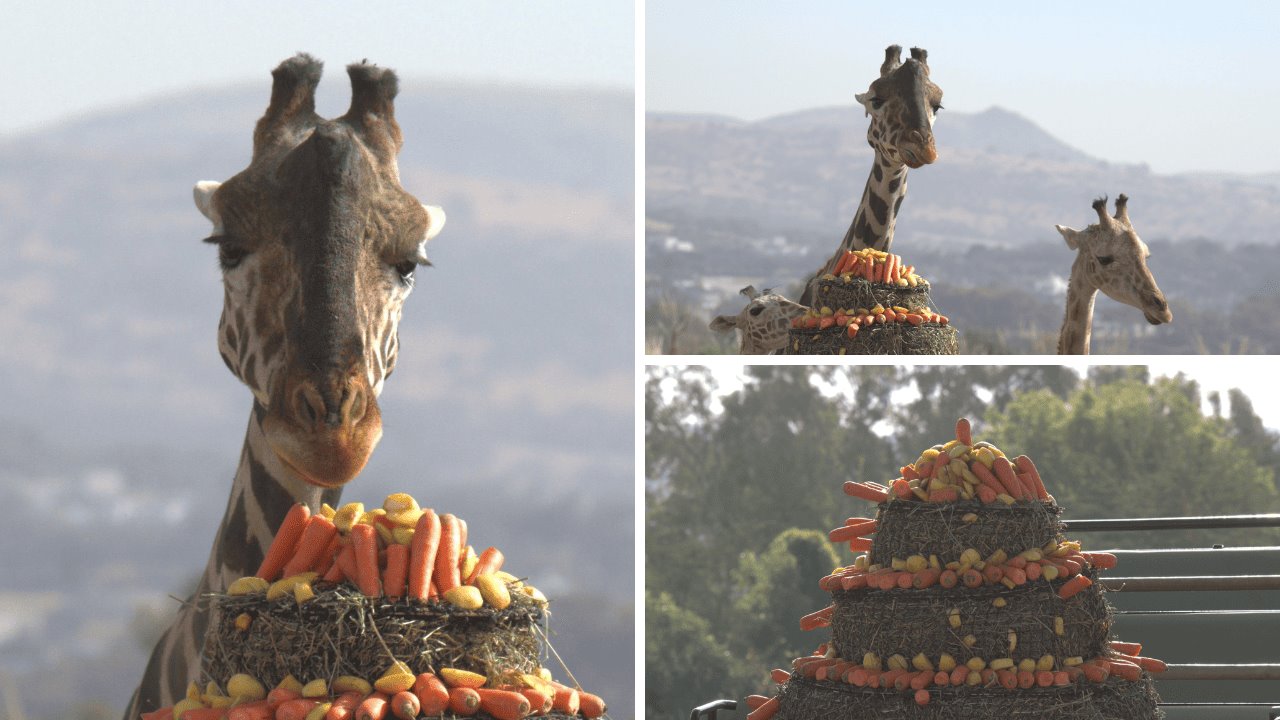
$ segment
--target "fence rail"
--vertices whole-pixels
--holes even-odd
[[[1190,529],[1226,529],[1267,527],[1274,528],[1280,527],[1280,513],[1269,514],[1151,518],[1091,519],[1062,521],[1068,531],[1136,531]]]

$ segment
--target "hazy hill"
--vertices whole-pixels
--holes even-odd
[[[142,670],[145,607],[170,610],[205,563],[239,453],[251,396],[222,366],[213,339],[223,296],[213,248],[200,242],[210,228],[191,203],[191,186],[199,179],[225,179],[248,163],[252,126],[266,105],[270,82],[156,98],[0,141],[0,392],[0,496],[9,516],[0,535],[10,552],[0,579],[0,670],[17,674],[26,711],[42,719],[66,715],[78,701],[123,705]],[[630,93],[404,82],[396,111],[407,141],[399,162],[406,190],[446,208],[449,225],[431,246],[435,267],[421,272],[402,321],[400,362],[382,397],[385,437],[366,471],[346,494],[368,504],[398,489],[468,519],[477,544],[502,547],[512,570],[527,575],[553,598],[552,639],[581,682],[599,687],[625,718],[633,705],[633,329],[629,309],[633,302],[633,107]],[[348,82],[332,67],[322,84]],[[68,671],[78,680],[76,694],[65,692]]]
[[[1085,226],[1096,218],[1089,205],[1096,196],[1128,193],[1135,227],[1152,248],[1150,265],[1176,312],[1173,326],[1147,327],[1137,312],[1101,297],[1096,313],[1094,352],[1280,351],[1280,331],[1260,309],[1280,305],[1280,288],[1261,279],[1280,269],[1280,186],[1275,175],[1153,174],[1145,166],[1112,164],[1066,144],[1012,111],[993,108],[976,114],[941,112],[935,126],[940,157],[936,164],[911,172],[893,247],[933,281],[937,305],[954,318],[970,351],[1052,352],[1061,321],[1065,284],[1073,258],[1053,225]],[[811,109],[751,123],[719,116],[650,114],[646,124],[646,292],[651,340],[656,327],[654,311],[660,299],[683,301],[690,309],[689,327],[703,328],[716,312],[736,313],[744,306],[737,289],[746,286],[787,288],[798,283],[834,251],[855,212],[873,157],[865,138],[867,121],[860,106]],[[713,337],[687,338],[685,350],[714,349]]]

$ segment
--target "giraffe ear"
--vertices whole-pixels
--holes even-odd
[[[1054,226],[1063,237],[1068,247],[1072,250],[1077,250],[1081,242],[1081,233],[1074,229],[1060,225]]]
[[[709,328],[716,332],[727,332],[736,328],[738,319],[736,316],[719,315],[710,323]]]
[[[428,215],[428,227],[418,247],[416,260],[419,264],[428,265],[432,263],[427,259],[426,246],[429,241],[441,232],[446,222],[446,216],[444,210],[438,206],[425,205],[421,205]]]
[[[864,107],[865,112],[865,116],[869,116],[871,113],[871,106],[869,101],[870,93],[860,93],[855,95],[856,102]]]
[[[222,232],[222,224],[219,214],[213,204],[213,197],[221,183],[214,181],[201,181],[196,183],[193,189],[193,194],[195,203],[200,212],[215,226],[215,235]]]

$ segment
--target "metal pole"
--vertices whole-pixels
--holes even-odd
[[[718,711],[722,709],[727,710],[735,710],[737,706],[737,701],[728,699],[721,699],[706,703],[693,709],[690,715],[690,720],[699,720],[704,716],[711,720],[716,720]]]
[[[1113,591],[1139,592],[1160,591],[1211,591],[1268,590],[1280,589],[1280,575],[1243,575],[1239,576],[1185,576],[1163,577],[1122,577],[1102,578],[1098,580],[1106,590]]]
[[[1169,664],[1167,670],[1156,677],[1174,680],[1280,680],[1280,664]]]
[[[1063,521],[1065,528],[1071,531],[1129,531],[1183,529],[1224,529],[1237,528],[1280,527],[1280,513],[1265,514],[1220,516],[1207,516],[1152,518],[1108,519],[1091,519]]]

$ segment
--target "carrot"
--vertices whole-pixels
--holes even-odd
[[[356,584],[361,593],[369,597],[378,597],[381,593],[378,568],[377,533],[373,526],[366,524],[354,524],[349,534],[353,550],[353,558],[355,562],[355,576]]]
[[[1110,569],[1115,567],[1117,563],[1117,559],[1114,554],[1102,552],[1084,552],[1082,554],[1093,567],[1101,569]]]
[[[877,503],[885,502],[888,499],[887,492],[877,490],[861,483],[850,481],[846,481],[843,486],[845,494]]]
[[[523,687],[515,690],[523,695],[528,701],[530,705],[530,715],[541,716],[551,711],[553,693],[543,691],[535,688],[527,687]]]
[[[901,571],[895,574],[895,583],[888,588],[891,589],[895,586],[898,588],[907,589],[912,588],[914,581],[914,574],[906,571]]]
[[[833,605],[806,615],[800,619],[800,628],[803,632],[830,625],[832,614],[834,610]]]
[[[912,689],[917,690],[930,686],[934,680],[934,674],[930,671],[918,671],[912,679],[910,684]]]
[[[531,707],[527,698],[518,692],[488,688],[477,688],[476,691],[480,698],[480,709],[499,720],[520,720],[530,713]]]
[[[893,493],[898,497],[904,499],[910,499],[913,495],[912,490],[909,484],[906,480],[899,478],[894,480],[891,486]]]
[[[1003,688],[1012,690],[1018,687],[1018,682],[1016,672],[1008,669],[1002,669],[995,672],[999,683]]]
[[[577,715],[580,705],[580,694],[575,689],[553,682],[552,686],[555,690],[555,695],[553,699],[553,709],[558,712],[568,715]]]
[[[399,598],[404,594],[409,552],[409,546],[398,544],[393,544],[386,547],[386,565],[382,575],[383,589],[386,596],[394,600]]]
[[[949,569],[945,569],[939,574],[938,581],[941,586],[949,589],[955,587],[959,580],[958,575],[955,570]]]
[[[770,720],[777,712],[779,705],[779,700],[778,696],[774,696],[765,703],[747,714],[746,720]],[[599,717],[597,715],[586,717]]]
[[[331,569],[335,563],[337,553],[341,546],[342,535],[336,531],[330,539],[328,544],[315,564],[310,570],[317,572],[321,577],[325,576]]]
[[[924,317],[917,313],[909,313],[905,315],[905,320],[913,326],[920,326],[924,321]]]
[[[1005,574],[1002,566],[993,564],[987,564],[982,571],[982,576],[987,583],[994,584],[999,583]]]
[[[1024,569],[1007,565],[1004,567],[1004,576],[1010,579],[1016,585],[1024,585],[1027,581],[1027,575]]]
[[[275,720],[305,720],[306,716],[313,708],[319,704],[319,701],[311,698],[298,698],[283,703],[278,706],[275,712]]]
[[[1021,455],[1015,458],[1014,462],[1020,472],[1028,474],[1032,482],[1037,497],[1042,500],[1046,500],[1048,496],[1047,491],[1033,461],[1027,455]]]
[[[272,710],[268,705],[265,700],[260,701],[255,701],[238,705],[230,709],[227,716],[227,720],[273,720],[273,715]]]
[[[963,417],[957,420],[955,429],[956,435],[956,439],[961,443],[967,446],[972,447],[971,425],[968,419]]]
[[[997,456],[994,461],[993,468],[995,475],[1005,487],[1007,493],[1016,499],[1024,497],[1021,483],[1017,478],[1012,466],[1008,459],[1003,457]]]
[[[460,577],[459,564],[461,550],[463,546],[459,541],[461,537],[461,528],[458,520],[454,515],[446,513],[440,516],[440,523],[441,531],[438,551],[433,576],[433,580],[441,594],[459,585]]]
[[[1141,652],[1142,648],[1141,643],[1125,642],[1113,640],[1108,643],[1110,649],[1114,650],[1123,654],[1132,655],[1136,655]]]
[[[941,488],[943,489],[931,490],[928,494],[928,502],[956,502],[959,497],[957,490],[953,487]]]
[[[275,687],[267,693],[266,701],[270,707],[274,710],[284,703],[301,698],[301,693],[293,689],[282,687]]]
[[[336,535],[337,530],[332,521],[322,515],[313,515],[308,518],[305,526],[298,540],[292,557],[284,566],[282,576],[287,577],[312,569],[320,560],[325,549],[329,545],[330,539]]]
[[[1093,584],[1092,580],[1084,575],[1075,575],[1060,587],[1058,594],[1061,599],[1067,599]]]
[[[1136,681],[1140,678],[1142,669],[1136,664],[1125,660],[1111,658],[1107,660],[1111,674],[1126,680]]]
[[[872,549],[872,541],[869,539],[858,537],[849,541],[849,546],[851,550],[855,552],[868,551]]]
[[[997,499],[998,493],[988,486],[984,484],[977,487],[977,492],[979,499],[982,503],[987,504],[994,502]]]
[[[171,705],[150,712],[141,714],[141,720],[173,720],[173,706]]]
[[[421,713],[428,716],[435,716],[443,713],[448,708],[450,699],[449,690],[437,676],[431,673],[422,673],[417,676],[412,690],[419,699]]]
[[[490,574],[500,570],[505,559],[503,553],[495,547],[491,546],[482,552],[478,558],[476,566],[466,580],[466,584],[474,584],[475,578],[483,574]]]
[[[227,708],[203,708],[198,708],[190,709],[182,713],[180,720],[221,720],[228,712]]]
[[[1028,562],[1024,570],[1028,581],[1034,581],[1040,579],[1042,572],[1042,565],[1038,562],[1030,561],[1032,562]]]
[[[1167,669],[1167,665],[1164,661],[1154,658],[1142,656],[1130,656],[1128,659],[1136,664],[1143,669],[1149,672],[1163,672]]]
[[[391,713],[402,720],[415,720],[419,712],[420,706],[420,702],[417,696],[409,690],[405,690],[397,693],[390,699],[389,706]]]
[[[852,318],[847,327],[846,333],[848,338],[852,339],[856,336],[860,329],[860,325],[858,323],[857,318]]]
[[[914,695],[914,701],[920,706],[926,706],[930,701],[931,696],[928,690],[923,688],[916,691]]]
[[[998,494],[1007,492],[1007,489],[991,471],[981,462],[977,460],[973,460],[970,464],[971,471],[978,477],[982,487],[987,487],[994,491]]]
[[[268,551],[255,575],[265,580],[272,581],[279,579],[282,570],[292,556],[310,516],[310,510],[305,504],[297,503],[289,510],[276,534]]]
[[[1036,684],[1040,687],[1048,687],[1053,685],[1054,681],[1054,675],[1052,671],[1046,670],[1038,670],[1035,674]]]
[[[867,576],[864,572],[858,574],[842,578],[840,582],[841,588],[846,591],[864,588],[867,586]]]
[[[785,670],[778,668],[771,671],[770,675],[773,682],[780,684],[786,683],[790,678],[790,673]]]
[[[968,674],[969,670],[965,665],[959,665],[951,671],[949,681],[949,685],[956,686],[964,685]]]
[[[380,691],[375,691],[366,697],[357,708],[355,714],[355,720],[383,720],[388,713],[388,696]],[[372,526],[366,526],[373,530]]]
[[[353,717],[356,709],[364,698],[363,694],[356,691],[349,691],[343,693],[333,700],[332,705],[325,715],[324,720],[348,720]]]
[[[427,599],[440,541],[441,526],[439,518],[433,510],[427,508],[418,520],[411,543],[407,578],[409,598],[422,602]]]
[[[964,571],[961,577],[961,579],[964,585],[969,588],[975,588],[981,586],[983,583],[983,575],[975,569],[971,568]]]
[[[1029,670],[1019,670],[1017,673],[1017,684],[1020,689],[1027,689],[1033,687],[1036,683],[1036,678],[1034,672]]]
[[[1109,669],[1094,661],[1090,661],[1081,665],[1086,678],[1091,682],[1100,683],[1105,681],[1109,674]]]
[[[914,574],[912,586],[919,589],[928,588],[939,581],[941,574],[941,570],[934,568],[927,568],[918,571]]]
[[[831,542],[842,542],[866,535],[875,532],[877,525],[877,520],[863,520],[834,529],[829,532],[829,538]]]
[[[1069,674],[1065,670],[1053,671],[1053,685],[1058,686],[1063,686],[1071,684],[1071,679]]]

